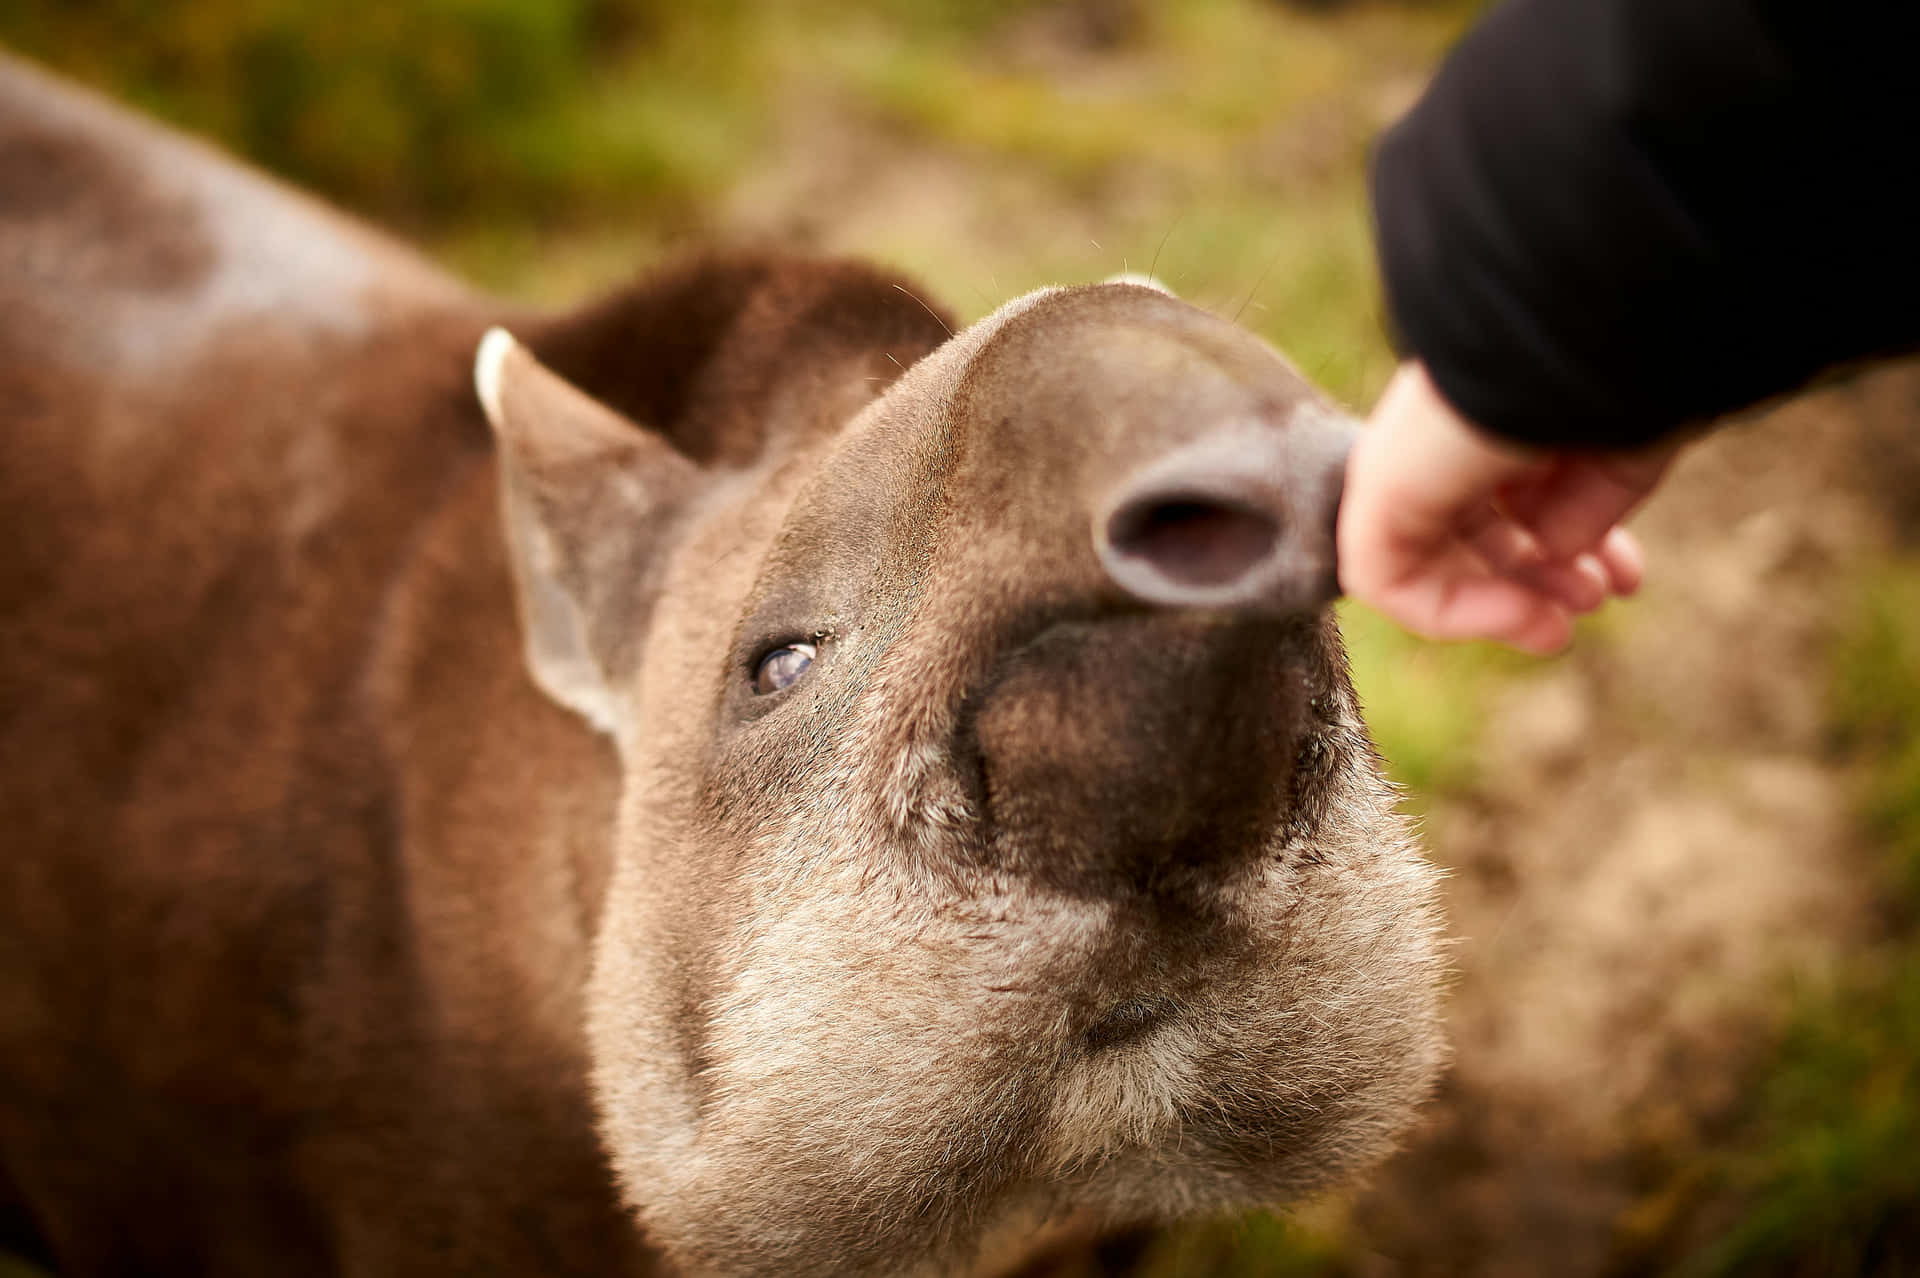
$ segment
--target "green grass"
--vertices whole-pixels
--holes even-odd
[[[1863,1275],[1900,1272],[1875,1256],[1893,1250],[1910,1265],[1920,1263],[1920,954],[1910,947],[1852,974],[1844,989],[1800,1007],[1759,1096],[1751,1146],[1733,1159],[1725,1175],[1747,1206],[1726,1233],[1675,1270],[1688,1278],[1767,1274]]]
[[[1201,1274],[1209,1278],[1336,1278],[1349,1272],[1346,1243],[1335,1233],[1302,1220],[1258,1210],[1235,1219],[1197,1222],[1173,1228],[1155,1241],[1130,1274],[1128,1278],[1187,1278]]]
[[[1200,201],[1223,189],[1289,191],[1354,172],[1377,119],[1382,78],[1423,69],[1468,16],[1464,3],[1362,9],[1354,15],[1308,16],[1259,0],[1190,0],[1139,7],[1121,46],[1087,60],[1085,73],[1040,65],[1022,51],[1021,26],[1048,6],[1001,0],[792,0],[725,0],[693,7],[652,0],[422,0],[405,6],[327,5],[308,0],[205,0],[183,9],[134,0],[0,2],[0,40],[368,213],[427,229],[518,217],[543,227],[639,215],[693,229],[705,204],[734,177],[772,158],[777,125],[797,98],[812,97],[898,130],[914,146],[951,148],[986,166],[1024,166],[1079,196],[1103,199],[1113,176],[1132,174]],[[1321,144],[1308,164],[1263,158],[1262,146],[1307,116]]]
[[[188,7],[119,0],[76,5],[57,0],[9,0],[0,6],[0,40],[171,121],[216,137],[257,161],[355,206],[387,217],[427,222],[477,207],[537,213],[562,201],[576,204],[617,179],[640,191],[663,181],[649,166],[673,167],[686,152],[660,127],[650,134],[617,113],[593,111],[594,89],[629,49],[651,48],[668,68],[672,29],[646,0],[421,0],[405,5],[327,5],[301,0],[204,0]]]
[[[1458,28],[1458,9],[1372,10],[1336,21],[1301,14],[1278,4],[1251,5],[1242,0],[1189,0],[1144,8],[1130,39],[1102,59],[1096,71],[1063,75],[1045,62],[1008,53],[1007,41],[982,43],[958,57],[948,43],[900,37],[899,24],[862,23],[843,27],[818,45],[819,62],[870,108],[928,142],[973,149],[1000,162],[1030,162],[1070,185],[1091,190],[1118,171],[1149,174],[1154,181],[1249,188],[1282,186],[1353,169],[1370,130],[1372,105],[1356,88],[1375,85],[1387,66],[1424,67]],[[1245,164],[1247,148],[1267,130],[1288,126],[1310,110],[1333,152],[1311,173],[1295,167],[1272,171]]]
[[[1365,607],[1343,602],[1339,612],[1357,687],[1370,730],[1392,778],[1407,789],[1416,810],[1429,797],[1463,788],[1473,780],[1478,762],[1479,729],[1491,697],[1502,682],[1537,666],[1534,660],[1492,644],[1440,644],[1418,639]]]
[[[662,24],[646,42],[594,72],[561,107],[535,112],[499,138],[503,176],[552,193],[573,182],[575,199],[552,216],[483,201],[479,218],[452,213],[432,237],[451,264],[484,284],[543,301],[563,301],[616,280],[678,239],[701,235],[699,210],[740,174],[790,161],[778,119],[813,111],[889,137],[898,150],[945,164],[976,215],[963,229],[909,210],[876,221],[844,249],[903,268],[968,319],[1032,287],[1150,268],[1185,298],[1239,320],[1276,343],[1312,378],[1348,404],[1365,404],[1384,383],[1394,359],[1383,336],[1362,177],[1364,151],[1390,95],[1413,83],[1465,17],[1461,7],[1367,8],[1339,17],[1310,17],[1251,0],[1193,0],[1153,8],[1129,43],[1079,70],[1062,71],[1019,55],[1001,4],[909,6],[872,1],[842,6],[736,7],[711,20]],[[624,189],[639,212],[615,216]]]
[[[1836,650],[1833,683],[1834,724],[1839,746],[1866,758],[1869,770],[1864,809],[1874,837],[1883,850],[1888,870],[1908,907],[1920,905],[1920,564],[1901,563],[1869,575],[1862,589],[1856,619]]]
[[[1920,1269],[1920,928],[1915,925],[1920,903],[1920,563],[1904,561],[1864,573],[1856,614],[1833,649],[1832,702],[1836,745],[1851,754],[1860,771],[1862,824],[1878,855],[1889,922],[1883,939],[1830,988],[1800,992],[1779,1049],[1756,1089],[1753,1109],[1717,1172],[1741,1208],[1726,1230],[1673,1268],[1683,1278],[1728,1278],[1735,1275],[1893,1275]]]

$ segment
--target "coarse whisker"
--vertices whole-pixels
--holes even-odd
[[[1276,247],[1246,298],[1236,310],[1232,318],[1234,323],[1238,323],[1241,316],[1265,282],[1276,264],[1284,245],[1283,244]]]
[[[1147,273],[1149,278],[1153,278],[1159,260],[1174,230],[1179,224],[1184,214],[1184,210],[1177,214],[1161,238],[1152,257]]]
[[[947,333],[950,338],[954,336],[953,330],[941,316],[926,302],[911,290],[900,284],[896,283],[892,286],[911,298],[917,303],[932,317],[936,320]]]

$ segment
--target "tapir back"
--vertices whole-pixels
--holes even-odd
[[[303,572],[303,557],[338,553],[373,505],[404,511],[408,501],[389,484],[440,484],[458,424],[419,411],[437,395],[454,404],[473,301],[414,257],[191,142],[0,57],[0,413],[0,476],[13,546],[0,570],[0,600],[9,625],[44,635],[7,659],[43,663],[57,687],[61,669],[138,667],[150,644],[184,643],[183,658],[146,698],[103,697],[155,713],[215,667],[217,647],[271,605],[274,583],[299,577],[304,591],[330,589],[334,574]],[[432,449],[444,460],[422,476],[405,463]],[[438,330],[444,335],[410,358],[395,353]]]
[[[445,774],[444,756],[406,734],[405,706],[419,680],[455,676],[470,685],[478,735],[506,698],[533,726],[505,745],[575,769],[574,801],[591,809],[605,758],[579,758],[581,735],[524,688],[497,535],[459,537],[460,574],[439,571],[453,525],[492,526],[491,459],[467,378],[482,305],[411,255],[208,151],[0,57],[0,744],[0,1244],[59,1259],[63,1272],[598,1272],[639,1245],[615,1207],[580,1088],[523,1085],[521,1113],[463,1124],[476,1070],[579,1077],[575,1047],[531,1028],[490,1054],[487,1010],[464,990],[492,984],[516,961],[438,945],[431,919],[466,909],[469,927],[492,908],[477,887],[446,891],[432,836],[469,815],[423,811],[421,775]],[[581,958],[561,940],[546,972],[556,1024],[576,1023]],[[444,633],[495,637],[463,651],[421,651],[419,614],[432,608]],[[551,1230],[523,1230],[497,1219],[517,1201],[562,1215]],[[572,1239],[539,1256],[517,1249],[548,1235]],[[458,747],[478,770],[488,751],[469,740]],[[341,1227],[404,1217],[407,1229]],[[480,1187],[430,1185],[450,1171]],[[415,897],[435,902],[423,930]]]

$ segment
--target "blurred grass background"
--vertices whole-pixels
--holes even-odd
[[[1745,1131],[1716,1157],[1714,1170],[1734,1191],[1742,1210],[1721,1235],[1678,1266],[1683,1275],[1920,1274],[1920,559],[1910,555],[1859,570],[1852,613],[1836,638],[1831,661],[1832,728],[1838,750],[1850,760],[1880,882],[1881,934],[1849,971],[1829,987],[1802,991],[1793,1004],[1776,1058],[1758,1081]]]
[[[1286,4],[1268,0],[809,0],[676,4],[668,0],[422,0],[386,5],[280,0],[0,0],[0,41],[394,228],[475,282],[534,301],[571,302],[690,242],[753,237],[880,259],[910,271],[969,319],[1035,285],[1150,268],[1183,295],[1257,329],[1348,404],[1369,403],[1392,367],[1373,274],[1362,174],[1370,138],[1413,99],[1431,66],[1479,9],[1473,0]],[[1908,553],[1862,567],[1817,678],[1831,688],[1830,764],[1853,779],[1860,835],[1875,848],[1880,928],[1857,962],[1782,994],[1772,1040],[1730,1116],[1662,1176],[1687,1187],[1688,1227],[1667,1229],[1631,1272],[1818,1275],[1920,1272],[1920,943],[1920,558]],[[1357,676],[1383,753],[1416,812],[1476,787],[1488,706],[1535,667],[1487,648],[1435,648],[1351,607],[1344,615]],[[1340,1209],[1188,1227],[1150,1245],[1139,1272],[1233,1276],[1399,1272]],[[1603,655],[1637,624],[1629,612],[1586,627],[1581,646]]]

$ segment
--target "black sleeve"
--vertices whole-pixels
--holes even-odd
[[[1439,389],[1470,419],[1515,439],[1553,446],[1627,447],[1796,386],[1830,364],[1920,344],[1920,2],[1897,0],[1509,0],[1462,40],[1415,109],[1383,138],[1374,158],[1374,208],[1388,307],[1405,349],[1424,360]]]

